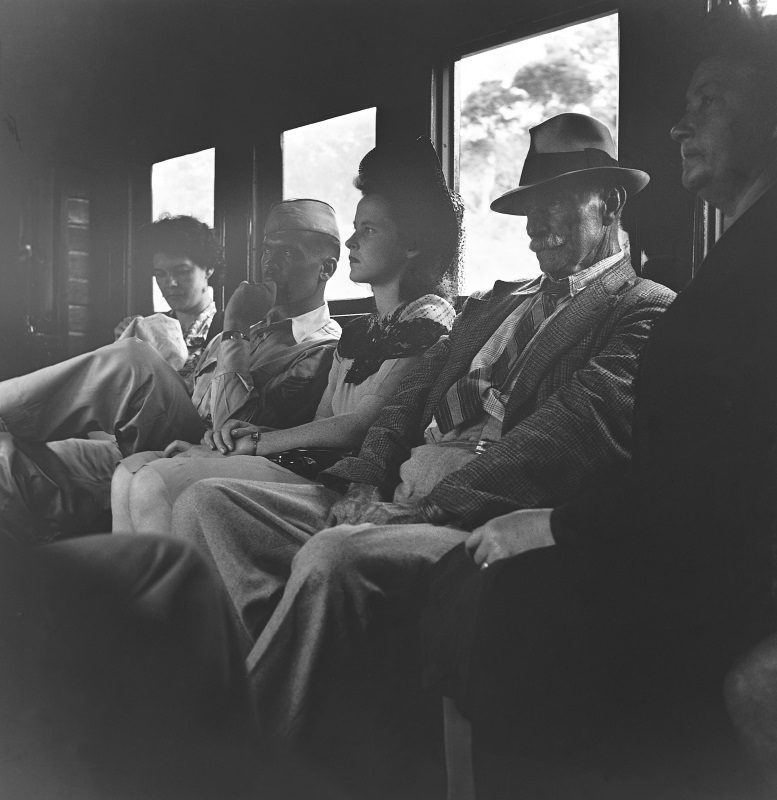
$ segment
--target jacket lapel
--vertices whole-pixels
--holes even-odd
[[[758,234],[770,226],[774,226],[775,212],[777,208],[777,186],[773,186],[752,205],[718,240],[702,263],[689,288],[695,285],[711,283],[718,285],[737,281],[741,284],[751,280],[756,287],[763,278],[765,273],[774,270],[773,261],[766,261],[761,257],[751,257],[747,255],[755,247],[756,253],[760,256],[756,243],[760,241]]]
[[[504,295],[487,299],[471,298],[468,302],[466,326],[467,335],[463,341],[457,341],[457,351],[453,353],[449,363],[449,371],[456,374],[456,379],[468,373],[471,362],[513,309],[525,298],[533,294],[537,290],[517,291],[514,295],[515,285],[499,282],[500,288],[506,291]]]
[[[569,303],[544,326],[527,347],[506,410],[506,420],[513,411],[534,395],[536,388],[548,371],[564,352],[574,345],[591,330],[597,328],[617,299],[622,288],[636,280],[636,275],[630,264],[630,260],[627,255],[591,285],[571,299]]]
[[[485,298],[469,297],[461,321],[461,326],[466,335],[457,336],[455,346],[448,359],[428,398],[425,417],[430,418],[440,399],[456,381],[468,374],[471,363],[475,356],[503,322],[513,308],[526,297],[534,293],[535,289],[522,291],[520,287],[534,282],[508,283],[498,281],[491,296]]]

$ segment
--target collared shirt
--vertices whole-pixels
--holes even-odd
[[[569,297],[561,301],[556,308],[557,312],[562,307],[568,303],[571,298],[575,296],[589,286],[605,271],[620,261],[623,257],[623,251],[618,252],[597,262],[591,266],[579,272],[572,275],[568,278],[570,290]],[[554,282],[547,276],[542,276],[544,282]]]
[[[313,311],[291,318],[284,318],[274,308],[265,320],[252,326],[249,341],[237,338],[223,342],[220,334],[208,344],[194,372],[194,389],[192,400],[200,415],[215,427],[219,427],[230,418],[237,418],[270,427],[287,427],[311,420],[326,383],[333,351],[341,332],[340,326],[330,318],[328,304],[324,304]],[[312,386],[319,383],[321,391],[313,398]]]
[[[507,378],[500,387],[489,386],[483,396],[483,415],[473,423],[458,427],[444,435],[440,431],[437,422],[434,418],[425,431],[425,439],[427,443],[455,441],[490,442],[499,440],[507,404],[525,356],[534,340],[549,322],[578,295],[624,257],[620,251],[568,277],[569,292],[560,298],[552,314],[539,323],[530,341],[510,364]],[[530,283],[514,290],[513,295],[531,294],[510,313],[473,359],[469,371],[492,366],[504,351],[526,314],[534,312],[543,292],[551,285],[558,283],[546,275],[542,275]]]

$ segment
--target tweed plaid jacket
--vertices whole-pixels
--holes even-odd
[[[507,406],[501,441],[438,483],[428,499],[456,516],[465,528],[472,528],[493,517],[521,508],[551,506],[575,496],[592,476],[630,458],[635,380],[639,355],[655,319],[670,305],[676,294],[662,286],[637,277],[626,255],[557,314],[532,341]],[[516,305],[515,291],[527,283],[499,283],[482,297],[470,297],[449,334],[432,347],[399,386],[394,401],[386,405],[368,433],[358,457],[345,459],[319,476],[328,486],[354,482],[375,485],[389,499],[399,482],[399,468],[414,447],[424,443],[423,435],[438,403],[453,383],[468,372],[471,360]]]

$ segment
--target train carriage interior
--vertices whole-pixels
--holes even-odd
[[[487,209],[494,198],[517,185],[532,126],[565,111],[591,115],[606,122],[616,138],[620,165],[648,171],[651,183],[627,207],[622,220],[637,273],[681,294],[724,229],[720,212],[682,187],[680,150],[668,133],[684,112],[686,87],[694,69],[692,40],[706,14],[735,0],[0,0],[0,381],[20,377],[112,343],[118,320],[168,309],[153,279],[153,265],[141,256],[137,230],[163,214],[191,214],[212,227],[225,255],[225,278],[211,289],[219,311],[242,282],[262,281],[262,238],[269,212],[281,199],[318,198],[334,205],[343,243],[350,234],[359,193],[353,185],[362,156],[373,147],[427,135],[432,140],[449,187],[462,195],[465,211],[465,252],[454,285],[457,312],[472,293],[489,288],[495,280],[539,276],[522,217],[495,215]],[[413,740],[421,759],[395,787],[376,789],[384,764],[359,751],[358,730],[342,737],[362,764],[351,764],[358,778],[346,785],[315,767],[286,781],[300,766],[288,761],[265,765],[273,774],[268,794],[232,787],[222,797],[373,797],[377,800],[419,800],[445,797],[445,762],[438,697],[423,699]],[[576,796],[564,778],[537,775],[553,766],[521,761],[522,776],[546,792],[526,795],[510,789],[514,766],[502,759],[491,762],[500,779],[478,796],[485,798]],[[372,311],[368,286],[349,282],[347,247],[326,292],[332,316],[343,324]],[[8,800],[72,797],[46,782],[35,784],[37,796],[21,790]],[[659,800],[637,780],[608,790]],[[736,798],[757,800],[748,776],[731,782]],[[590,776],[583,769],[579,797],[615,797],[585,783]],[[165,780],[138,797],[179,797]],[[777,15],[775,0],[739,0],[739,4]],[[218,797],[219,789],[196,787],[189,781],[186,797]],[[472,800],[474,794],[448,784],[448,800]],[[94,800],[137,797],[96,791]],[[685,787],[678,800],[704,797]],[[333,761],[350,759],[342,751],[330,753]],[[376,714],[393,713],[384,700]]]
[[[572,3],[568,2],[457,2],[291,3],[129,2],[8,0],[2,6],[4,39],[2,57],[3,157],[3,378],[19,374],[108,342],[116,320],[130,313],[148,313],[154,308],[148,267],[135,261],[133,231],[152,217],[152,173],[155,163],[214,149],[212,215],[227,255],[226,297],[242,279],[257,274],[256,236],[270,205],[284,194],[284,133],[373,108],[374,136],[379,143],[401,135],[431,134],[441,151],[449,180],[458,176],[459,98],[455,66],[465,56],[601,16],[616,14],[620,66],[616,96],[621,160],[643,165],[652,174],[652,191],[639,199],[632,234],[642,252],[664,264],[675,284],[687,281],[692,271],[694,204],[678,187],[673,147],[666,134],[681,104],[676,49],[666,45],[677,32],[692,26],[699,4],[691,2]],[[336,174],[341,185],[350,184],[349,174]],[[333,310],[348,314],[352,303]]]

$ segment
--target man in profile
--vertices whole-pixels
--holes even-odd
[[[696,763],[692,781],[706,780],[710,794],[736,777],[735,768],[726,771],[724,680],[736,658],[777,626],[773,600],[777,470],[777,225],[777,17],[752,20],[727,5],[710,14],[705,51],[688,88],[686,113],[670,132],[680,147],[683,186],[724,212],[724,230],[689,286],[654,327],[643,355],[635,407],[635,460],[620,478],[556,508],[522,510],[491,520],[474,531],[463,549],[437,565],[425,630],[429,645],[428,672],[477,723],[475,736],[504,744],[508,735],[536,745],[540,723],[550,735],[574,727],[566,713],[589,697],[598,714],[609,708],[603,724],[618,749],[629,743],[631,758],[640,758],[654,797],[677,789]],[[776,643],[773,638],[754,648],[729,675],[725,695],[743,741],[775,779],[777,751],[777,693],[774,688]],[[590,745],[595,729],[592,716],[578,715],[578,746]]]
[[[313,199],[280,202],[271,210],[266,223],[262,266],[266,284],[240,284],[225,310],[224,331],[207,345],[194,370],[191,386],[148,344],[132,337],[36,372],[0,383],[0,483],[3,528],[25,540],[47,540],[74,520],[82,530],[87,519],[108,508],[111,476],[120,458],[138,451],[160,450],[175,439],[198,443],[207,429],[234,418],[272,427],[291,427],[311,420],[324,388],[341,327],[331,320],[324,298],[325,286],[335,269],[341,246],[334,211],[329,205]],[[79,439],[95,429],[114,435],[116,442]]]

